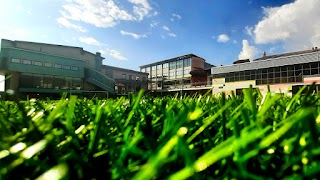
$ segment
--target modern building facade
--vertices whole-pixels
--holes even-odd
[[[0,74],[6,77],[4,90],[13,90],[18,97],[41,95],[50,97],[58,95],[63,92],[67,92],[75,94],[87,94],[85,93],[95,94],[99,93],[107,96],[115,93],[114,87],[115,83],[113,79],[101,72],[102,68],[102,62],[103,58],[100,53],[94,54],[86,51],[81,48],[68,46],[30,42],[20,41],[13,41],[2,39],[1,43],[0,60]]]
[[[112,77],[115,81],[115,93],[118,95],[125,95],[139,92],[141,88],[147,90],[148,88],[147,80],[148,78],[148,73],[145,73],[137,71],[122,68],[105,65],[102,65],[102,70],[101,72],[110,77]]]
[[[177,57],[152,63],[146,65],[140,66],[140,71],[143,72],[148,73],[148,89],[151,91],[173,91],[190,90],[198,86],[202,86],[211,85],[210,79],[208,79],[207,73],[205,67],[210,70],[211,66],[202,58],[193,54],[188,54],[181,56]]]
[[[320,65],[319,61],[320,55],[320,49],[315,47],[310,50],[294,52],[269,56],[266,55],[251,62],[245,61],[238,61],[234,64],[225,66],[211,68],[212,78],[212,90],[214,94],[216,93],[225,92],[228,94],[234,91],[240,94],[242,89],[247,88],[251,85],[255,88],[259,88],[261,92],[266,92],[268,89],[268,84],[271,91],[275,93],[283,93],[294,94],[304,85],[312,84],[314,81],[317,85],[315,90],[320,91]]]

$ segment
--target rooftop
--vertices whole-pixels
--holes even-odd
[[[144,74],[148,75],[148,73],[146,73],[142,72],[129,69],[128,69],[117,67],[107,65],[103,65],[101,66],[109,69],[110,69],[123,71],[137,73]]]
[[[152,63],[140,66],[140,68],[149,67],[149,66],[161,64],[173,61],[178,59],[182,59],[190,57],[196,57],[204,60],[205,62],[205,59],[193,54],[188,54],[184,55],[168,59],[167,60],[163,60]]]

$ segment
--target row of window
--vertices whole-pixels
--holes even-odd
[[[129,75],[128,78],[128,80],[134,80],[134,76],[133,75]],[[126,74],[122,74],[122,79],[127,79],[127,75]],[[135,79],[136,81],[140,81],[140,77],[138,76],[136,76]],[[146,81],[146,77],[142,77],[142,81]]]
[[[152,74],[152,76],[150,77],[155,78],[163,78],[161,77],[167,78],[165,77],[174,78],[176,76],[181,76],[190,74],[190,69],[185,69],[184,71],[182,70],[168,72],[165,72],[161,74],[162,73],[158,74]]]
[[[35,61],[33,61],[25,59],[20,59],[12,58],[11,61],[12,63],[21,64],[29,65],[40,66],[44,66],[44,67],[62,69],[68,70],[79,71],[79,67],[66,65],[56,64],[51,63],[47,62]]]
[[[57,89],[75,89],[79,90],[82,89],[83,85],[82,80],[81,78],[65,77],[61,76],[45,75],[37,74],[26,73],[22,73],[20,77],[20,87],[25,88],[38,88]]]
[[[187,67],[191,66],[191,58],[187,58],[182,60],[173,61],[169,63],[165,63],[152,66],[151,65],[151,70],[153,71],[162,69],[166,69],[169,68],[170,70],[173,69],[178,69],[183,67]],[[150,71],[150,67],[145,67],[147,68],[141,68],[141,72],[145,72],[149,73]]]
[[[256,84],[272,84],[283,83],[298,82],[302,82],[302,76],[305,76],[316,75],[320,74],[320,66],[319,62],[312,62],[314,63],[309,63],[293,65],[284,66],[280,67],[276,67],[261,69],[244,71],[227,73],[223,74],[213,75],[213,78],[225,78],[226,83],[227,82],[232,82],[250,80],[256,80]]]

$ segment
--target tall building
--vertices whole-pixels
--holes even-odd
[[[193,87],[200,86],[205,86],[209,84],[211,85],[210,79],[208,79],[207,73],[205,68],[210,69],[212,66],[205,62],[205,59],[202,58],[193,54],[189,54],[177,57],[152,63],[145,65],[139,67],[141,72],[149,73],[148,78],[148,89],[152,91],[166,91],[187,90]]]
[[[114,87],[115,83],[114,80],[101,72],[103,56],[102,58],[100,53],[93,54],[78,47],[30,42],[20,41],[13,41],[2,39],[1,43],[0,60],[0,74],[6,77],[5,84],[3,90],[11,90],[20,97],[46,96],[51,97],[59,97],[62,92],[68,92],[74,94],[84,94],[88,93],[93,94],[100,94],[104,96],[115,93]]]
[[[144,89],[147,90],[147,83],[148,73],[145,73],[137,71],[122,68],[105,65],[102,65],[102,73],[106,74],[107,76],[112,77],[115,81],[115,93],[118,95],[124,95],[134,93],[136,93],[140,91],[140,89]]]
[[[303,85],[307,85],[316,82],[316,91],[320,91],[320,64],[319,60],[320,56],[320,49],[316,47],[310,50],[300,51],[268,56],[264,53],[263,57],[257,59],[251,62],[245,61],[238,61],[234,64],[225,66],[211,68],[213,93],[225,92],[228,94],[234,91],[238,94],[242,93],[242,89],[247,88],[251,85],[255,88],[259,88],[261,92],[266,92],[268,89],[268,84],[271,91],[277,93],[285,93],[289,92],[289,94],[296,93]]]

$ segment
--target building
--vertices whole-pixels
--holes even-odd
[[[0,60],[0,74],[6,77],[5,84],[3,90],[13,90],[17,96],[22,97],[44,96],[47,97],[59,97],[61,93],[66,92],[74,94],[94,94],[98,95],[99,94],[106,97],[110,94],[114,94],[115,92],[114,88],[115,84],[114,80],[101,72],[103,58],[100,53],[94,54],[86,51],[79,47],[66,46],[22,41],[13,41],[2,39],[1,43]]]
[[[108,76],[113,78],[115,81],[115,93],[118,95],[124,95],[132,93],[136,93],[140,91],[140,89],[144,89],[147,90],[147,83],[148,73],[145,73],[122,68],[104,65],[102,65],[102,73],[103,73]]]
[[[262,92],[266,92],[269,86],[271,91],[275,93],[286,93],[293,94],[297,92],[303,85],[307,85],[316,82],[316,90],[320,91],[320,75],[319,64],[320,50],[316,47],[310,50],[294,52],[269,56],[265,54],[261,57],[251,62],[245,61],[238,61],[234,64],[225,66],[211,68],[212,78],[212,88],[213,93],[225,92],[228,94],[234,91],[238,94],[241,94],[243,88],[248,88],[251,84],[254,88],[258,88]]]
[[[149,73],[148,80],[148,89],[154,92],[177,91],[184,91],[197,89],[197,87],[201,89],[206,89],[207,85],[211,86],[210,78],[211,77],[207,75],[211,67],[212,66],[204,61],[206,60],[193,54],[189,54],[177,57],[152,63],[145,65],[139,67],[141,72]]]

